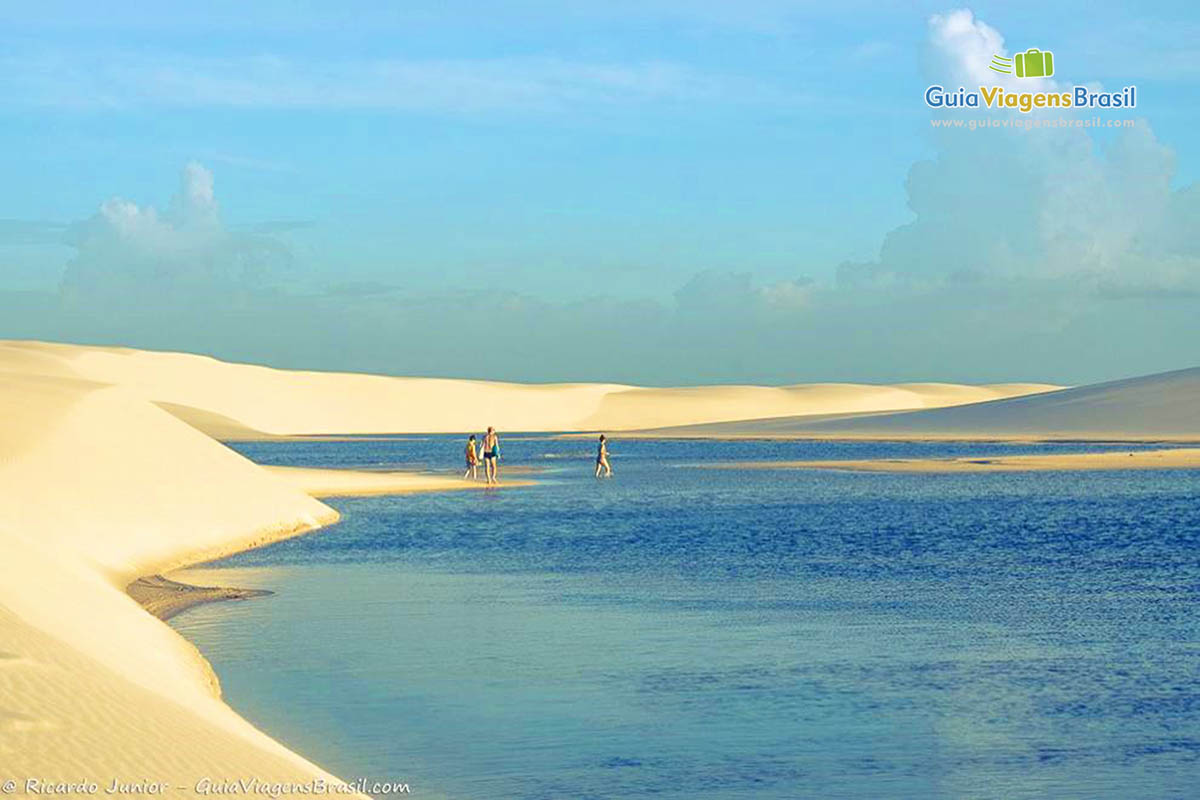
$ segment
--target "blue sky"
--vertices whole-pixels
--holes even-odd
[[[1014,144],[994,136],[932,134],[921,93],[930,80],[950,80],[964,40],[938,46],[933,16],[946,21],[954,6],[933,3],[649,2],[360,3],[9,4],[0,14],[0,290],[46,311],[10,317],[7,334],[190,349],[284,365],[541,380],[584,379],[671,383],[710,381],[1095,379],[1192,364],[1198,252],[1185,234],[1199,206],[1188,189],[1200,173],[1196,123],[1200,110],[1200,13],[1193,4],[977,3],[970,7],[969,36],[998,32],[1009,52],[1032,45],[1053,50],[1065,81],[1139,86],[1142,133],[1127,146],[1104,134]],[[1079,186],[1101,181],[1094,220],[1130,207],[1159,209],[1122,239],[1094,246],[1113,226],[1080,222],[1067,231],[974,245],[970,255],[951,252],[979,226],[1028,223],[1003,211],[990,218],[956,215],[955,196],[988,174],[990,160],[1016,165],[1012,191],[1036,190],[1062,167],[1052,146],[1078,154],[1064,173]],[[912,208],[914,163],[935,164],[924,220]],[[920,237],[921,267],[890,262],[886,242]],[[285,337],[288,301],[327,327]],[[129,202],[141,227],[109,231],[113,197]],[[893,277],[867,288],[848,278],[847,261]],[[208,320],[145,310],[151,302],[211,310]],[[200,212],[186,210],[190,179],[213,184]],[[420,335],[420,327],[461,315],[493,318]],[[1064,240],[1096,256],[1066,263],[1058,245]],[[1027,252],[1037,268],[1015,273],[1005,253]],[[987,296],[962,294],[963,269],[985,285]],[[143,227],[150,208],[182,238]],[[961,307],[999,309],[985,327]],[[548,355],[530,359],[533,339],[543,336]],[[208,249],[200,264],[180,255]],[[1049,200],[1039,219],[1061,212]],[[1179,241],[1166,251],[1145,241]]]

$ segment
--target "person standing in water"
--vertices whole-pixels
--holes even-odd
[[[498,484],[498,463],[500,454],[498,437],[493,426],[489,426],[483,442],[483,455],[485,466],[486,484]]]
[[[466,471],[463,477],[465,479],[470,477],[471,480],[477,480],[478,476],[478,471],[479,451],[477,447],[476,435],[470,435],[465,449]]]
[[[605,477],[612,477],[613,473],[609,463],[606,439],[605,435],[601,434],[599,438],[597,457],[596,462],[595,477],[600,478],[603,470]]]

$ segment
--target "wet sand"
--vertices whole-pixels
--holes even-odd
[[[271,595],[273,592],[266,590],[226,587],[197,586],[172,580],[159,574],[140,578],[129,585],[125,591],[151,614],[165,621],[191,608],[204,603],[231,600],[240,600]]]
[[[923,473],[971,473],[1037,471],[1179,469],[1200,469],[1200,448],[1173,448],[1169,449],[1066,454],[977,456],[973,457],[917,459],[811,460],[755,462],[728,462],[694,465],[699,468],[718,469],[816,469],[870,472]]]

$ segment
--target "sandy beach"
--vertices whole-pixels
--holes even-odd
[[[160,575],[142,577],[128,585],[127,593],[147,611],[156,617],[165,621],[193,607],[204,603],[231,600],[241,600],[271,595],[271,591],[245,588],[194,585],[173,580]]]
[[[867,472],[923,473],[976,473],[1050,471],[1152,469],[1200,469],[1200,448],[1174,448],[1170,449],[1039,455],[1003,455],[962,458],[915,459],[816,460],[733,462],[692,465],[697,467],[711,469],[749,469],[764,470],[787,469],[841,470]]]
[[[265,470],[311,496],[323,498],[336,497],[405,494],[419,492],[470,490],[487,490],[528,486],[535,482],[527,480],[511,480],[503,476],[500,483],[489,486],[482,480],[473,480],[414,472],[351,470],[266,466]],[[520,474],[527,474],[527,470],[520,470]]]
[[[321,498],[404,494],[464,490],[486,490],[532,486],[535,482],[527,480],[506,480],[490,487],[482,481],[402,471],[380,471],[264,466],[265,471],[280,478],[310,496]],[[150,613],[164,621],[197,605],[230,600],[242,600],[270,595],[269,591],[250,588],[196,585],[170,579],[162,575],[152,575],[139,578],[126,587],[127,593]]]

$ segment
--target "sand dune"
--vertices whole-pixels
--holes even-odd
[[[334,511],[125,389],[70,378],[16,375],[9,360],[7,374],[0,374],[0,756],[6,777],[58,780],[164,777],[187,787],[206,777],[245,777],[268,781],[305,782],[332,777],[258,731],[220,701],[212,672],[192,646],[137,605],[123,590],[134,578],[302,531],[336,519]]]
[[[1194,368],[995,401],[905,413],[871,414],[830,418],[786,417],[731,424],[697,426],[655,432],[659,435],[719,436],[768,436],[890,438],[1030,439],[1200,440],[1200,368]]]
[[[620,430],[791,415],[819,415],[887,410],[923,409],[965,403],[970,403],[1060,388],[1043,384],[1007,384],[976,386],[935,383],[884,385],[823,383],[776,387],[750,386],[718,386],[667,388],[635,388],[609,392],[603,398],[595,414],[584,419],[571,429],[596,430]]]
[[[0,342],[0,370],[78,378],[119,386],[166,409],[211,435],[228,438],[274,435],[455,432],[474,431],[489,424],[508,431],[624,430],[781,416],[918,409],[973,402],[1059,388],[1042,384],[971,386],[948,384],[905,384],[890,386],[855,384],[815,384],[784,387],[720,386],[659,389],[610,384],[529,384],[292,371],[223,362],[203,356],[36,342]]]

